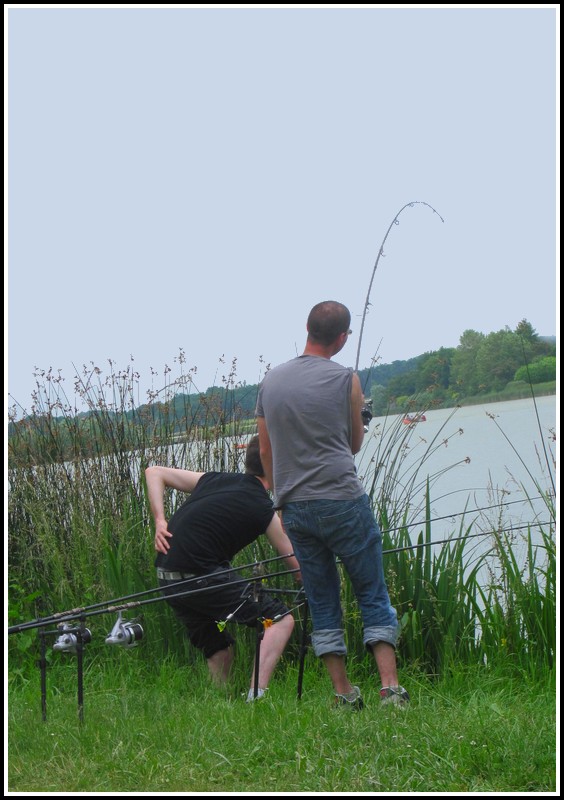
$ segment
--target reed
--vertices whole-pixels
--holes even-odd
[[[118,372],[111,361],[106,377],[99,368],[84,368],[74,381],[74,398],[66,397],[63,378],[50,372],[40,374],[32,414],[12,425],[8,446],[8,598],[11,624],[142,592],[155,586],[152,522],[143,480],[145,466],[159,464],[198,470],[244,468],[241,445],[252,431],[232,400],[237,383],[235,361],[224,379],[223,394],[202,394],[196,408],[182,390],[193,386],[194,370],[186,370],[182,352],[177,360],[181,375],[173,381],[169,369],[163,389],[153,391],[142,415],[138,410],[138,377],[131,366]],[[367,464],[361,453],[357,466],[383,531],[388,586],[401,623],[400,660],[436,677],[461,664],[506,664],[509,668],[529,672],[553,667],[555,655],[556,575],[554,491],[542,489],[551,520],[542,530],[542,546],[534,545],[529,530],[526,565],[520,565],[502,522],[492,529],[486,554],[474,556],[475,523],[463,517],[447,543],[439,549],[432,546],[431,496],[448,469],[433,473],[433,455],[461,430],[448,431],[455,409],[432,441],[425,444],[399,419],[387,416],[371,434],[379,439],[376,454]],[[155,601],[140,612],[147,639],[134,656],[151,667],[168,657],[185,664],[195,657],[166,604]],[[352,658],[364,659],[359,613],[346,575],[342,575],[347,639]],[[9,637],[10,669],[21,678],[33,662],[34,638],[27,632]],[[236,565],[265,560],[273,555],[266,541],[258,541],[238,556]],[[425,487],[425,520],[412,534],[413,499]],[[251,657],[256,643],[252,631],[236,631],[242,656]],[[172,491],[166,497],[166,512],[171,515],[183,498]],[[279,589],[294,585],[283,574],[269,583]],[[104,616],[95,622],[107,633],[114,621]],[[294,643],[287,652],[296,659],[299,648]],[[88,651],[103,658],[91,643]]]

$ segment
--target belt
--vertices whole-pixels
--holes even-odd
[[[160,568],[157,568],[157,578],[160,579],[174,581],[198,577],[194,574],[180,572],[166,571]]]

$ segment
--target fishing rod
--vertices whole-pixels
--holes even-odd
[[[46,636],[54,634],[58,636],[53,646],[53,650],[77,654],[78,696],[78,710],[79,722],[83,723],[84,713],[83,657],[84,646],[91,641],[92,635],[86,624],[86,617],[118,611],[118,619],[105,641],[110,644],[118,644],[128,648],[134,647],[143,635],[143,628],[134,621],[126,622],[122,619],[122,611],[165,600],[175,597],[181,597],[217,589],[217,585],[180,592],[173,595],[164,595],[154,598],[80,612],[63,617],[58,614],[59,623],[55,631],[45,631],[45,625],[52,623],[53,617],[9,628],[9,634],[39,626],[40,652],[39,666],[41,671],[41,708],[43,721],[47,720],[46,703]],[[296,606],[303,587],[295,593],[294,607],[286,613],[292,613],[303,604],[304,608],[298,677],[298,699],[301,699],[306,654],[309,642],[307,627],[309,606],[305,594],[303,602]],[[254,582],[253,596],[260,606],[260,583],[267,578],[296,573],[299,569],[290,569],[265,575],[260,568],[261,562],[254,562],[254,577],[230,582],[231,586],[243,584],[247,587]],[[260,659],[260,650],[265,628],[277,620],[265,620],[259,615],[256,626],[255,669],[253,692],[254,698],[258,698],[258,675]],[[408,545],[383,551],[383,555],[477,537],[495,533],[495,531],[483,531],[479,533]],[[519,526],[511,526],[507,531],[518,530],[536,523]],[[77,619],[80,624],[72,626],[65,624]],[[186,584],[191,581],[181,581],[171,586]],[[276,561],[276,557],[263,562]],[[227,617],[225,623],[229,620],[232,614]]]
[[[69,615],[75,615],[110,604],[116,604],[159,591],[162,587],[158,586],[153,588],[110,600],[106,601],[102,601],[88,606],[80,607],[61,612],[54,613],[23,624],[26,627],[36,623],[43,624],[51,624],[56,622]],[[224,570],[220,573],[224,575],[228,574],[249,568],[255,568],[260,564],[265,564],[281,560],[287,558],[294,554],[288,554],[258,561]],[[208,575],[194,576],[169,585],[168,589],[181,585],[185,585],[211,576],[214,573],[209,573]],[[23,629],[22,625],[16,625],[8,629],[8,633],[13,633],[18,632]]]
[[[388,533],[416,526],[440,521],[454,517],[500,508],[514,504],[528,502],[532,500],[544,499],[540,495],[536,497],[504,502],[477,508],[469,509],[459,512],[455,512],[441,516],[423,519],[415,522],[407,523],[395,527],[383,529],[383,532]]]
[[[8,629],[8,633],[16,633],[34,626],[55,623],[63,619],[68,619],[70,615],[75,615],[111,604],[117,604],[160,591],[160,587],[155,587],[147,590],[82,607],[75,608],[39,618],[23,624],[13,626]],[[390,533],[420,525],[424,525],[458,516],[494,509],[538,499],[543,499],[540,495],[536,497],[494,504],[452,513],[437,517],[428,518],[414,522],[402,524],[395,527],[383,528],[382,533]],[[266,564],[287,558],[290,554],[279,556],[252,562],[222,571],[222,575],[250,568],[254,568],[259,564]],[[188,585],[208,576],[204,575],[190,578],[169,585],[169,588]],[[550,522],[544,523],[534,523],[536,527]]]
[[[544,522],[537,523],[528,523],[518,526],[512,526],[508,528],[503,528],[502,531],[488,530],[473,534],[467,534],[457,537],[452,537],[440,540],[435,540],[428,542],[407,545],[391,549],[383,550],[383,554],[388,554],[440,544],[453,542],[480,536],[491,535],[502,532],[506,533],[521,530],[524,528],[541,526],[549,523]]]
[[[58,624],[62,625],[67,622],[107,613],[114,613],[151,604],[172,598],[179,598],[219,589],[220,584],[216,584],[169,595],[165,595],[150,599],[109,605],[105,608],[98,608],[94,610],[70,612],[58,616]],[[229,582],[229,586],[246,585],[269,578],[289,574],[294,574],[299,572],[298,568],[278,571]],[[54,622],[52,617],[12,626],[7,630],[10,634],[45,626]],[[199,576],[195,579],[201,581],[214,576],[214,572],[207,575]],[[155,591],[161,591],[161,586],[138,594],[140,595]],[[189,581],[181,581],[176,584],[170,584],[169,589]],[[100,603],[96,605],[106,605]],[[237,570],[228,570],[232,572]]]
[[[370,295],[373,282],[380,258],[383,254],[384,245],[393,226],[399,224],[399,217],[404,210],[408,207],[412,207],[418,204],[424,205],[431,209],[434,213],[438,215],[442,222],[444,223],[442,216],[429,204],[423,201],[413,201],[404,205],[394,217],[382,241],[373,269],[369,285],[363,312],[356,359],[355,372],[358,371],[359,360],[363,333],[366,317],[370,303]]]
[[[111,610],[107,608],[80,614],[78,624],[68,626],[63,622],[59,624],[56,630],[46,630],[42,628],[38,631],[40,646],[40,657],[38,663],[40,670],[41,711],[43,722],[47,720],[47,678],[46,637],[52,635],[59,636],[53,645],[53,651],[72,653],[77,655],[78,705],[78,715],[80,724],[84,719],[84,646],[92,640],[91,632],[86,626],[86,617],[104,613]],[[294,607],[270,620],[261,615],[262,591],[260,584],[264,578],[283,573],[264,574],[259,561],[255,568],[253,593],[252,597],[258,605],[259,612],[256,622],[256,637],[254,667],[254,698],[259,697],[259,672],[261,643],[267,628],[303,605],[307,606],[303,586],[298,590],[289,590],[295,596]],[[143,635],[143,629],[137,624],[123,622],[120,609],[117,622],[105,641],[110,644],[119,644],[128,648],[134,647]],[[305,655],[307,646],[305,626],[308,619],[305,615],[301,654],[300,676],[303,676]],[[238,607],[221,622],[217,623],[221,631],[250,597],[246,596]],[[167,599],[167,595],[155,599],[128,604],[132,607]],[[241,580],[229,584],[245,583],[248,589],[251,581]],[[175,597],[196,593],[200,590],[193,590],[192,592],[178,593]],[[305,597],[302,603],[296,604],[302,593]],[[299,571],[287,569],[286,573]],[[301,684],[298,691],[301,698]],[[212,586],[205,589],[218,588]]]
[[[119,612],[161,601],[165,599],[184,597],[213,590],[218,588],[217,584],[140,601],[126,602],[118,602],[160,591],[162,587],[156,587],[136,594],[99,603],[86,607],[56,614],[9,627],[8,634],[45,626],[58,621],[59,624],[101,614]],[[478,532],[478,533],[414,544],[383,550],[383,556],[405,550],[413,549],[498,533],[495,529]],[[290,569],[271,573],[257,575],[231,582],[230,585],[248,584],[269,578],[299,572],[299,569]],[[251,567],[255,568],[259,565],[289,557],[281,556],[222,571],[221,575],[236,572],[246,567]],[[215,573],[204,575],[170,584],[167,588],[175,588],[213,577]],[[503,528],[501,532],[509,532],[521,530],[530,527],[541,527],[550,523],[546,522],[530,522],[522,525]]]

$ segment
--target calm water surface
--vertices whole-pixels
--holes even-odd
[[[536,400],[528,399],[425,412],[426,421],[411,427],[401,466],[396,472],[402,482],[407,483],[411,473],[427,454],[418,474],[420,487],[411,498],[409,522],[424,520],[424,483],[428,475],[431,480],[431,513],[433,538],[452,535],[463,519],[465,528],[473,519],[477,530],[494,526],[500,517],[509,526],[549,520],[545,504],[535,499],[539,494],[535,481],[546,491],[551,489],[555,471],[556,396],[547,396]],[[386,451],[381,447],[391,425],[390,418],[373,418],[361,452],[356,457],[358,471],[366,485],[372,481],[374,469],[371,459]],[[400,417],[395,417],[396,436],[403,434]],[[410,530],[414,541],[422,527],[414,525]]]

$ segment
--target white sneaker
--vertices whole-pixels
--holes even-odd
[[[255,692],[254,688],[250,689],[249,690],[246,701],[247,703],[251,703],[264,697],[266,692],[268,691],[268,687],[263,689],[258,687],[256,698],[255,696]]]

